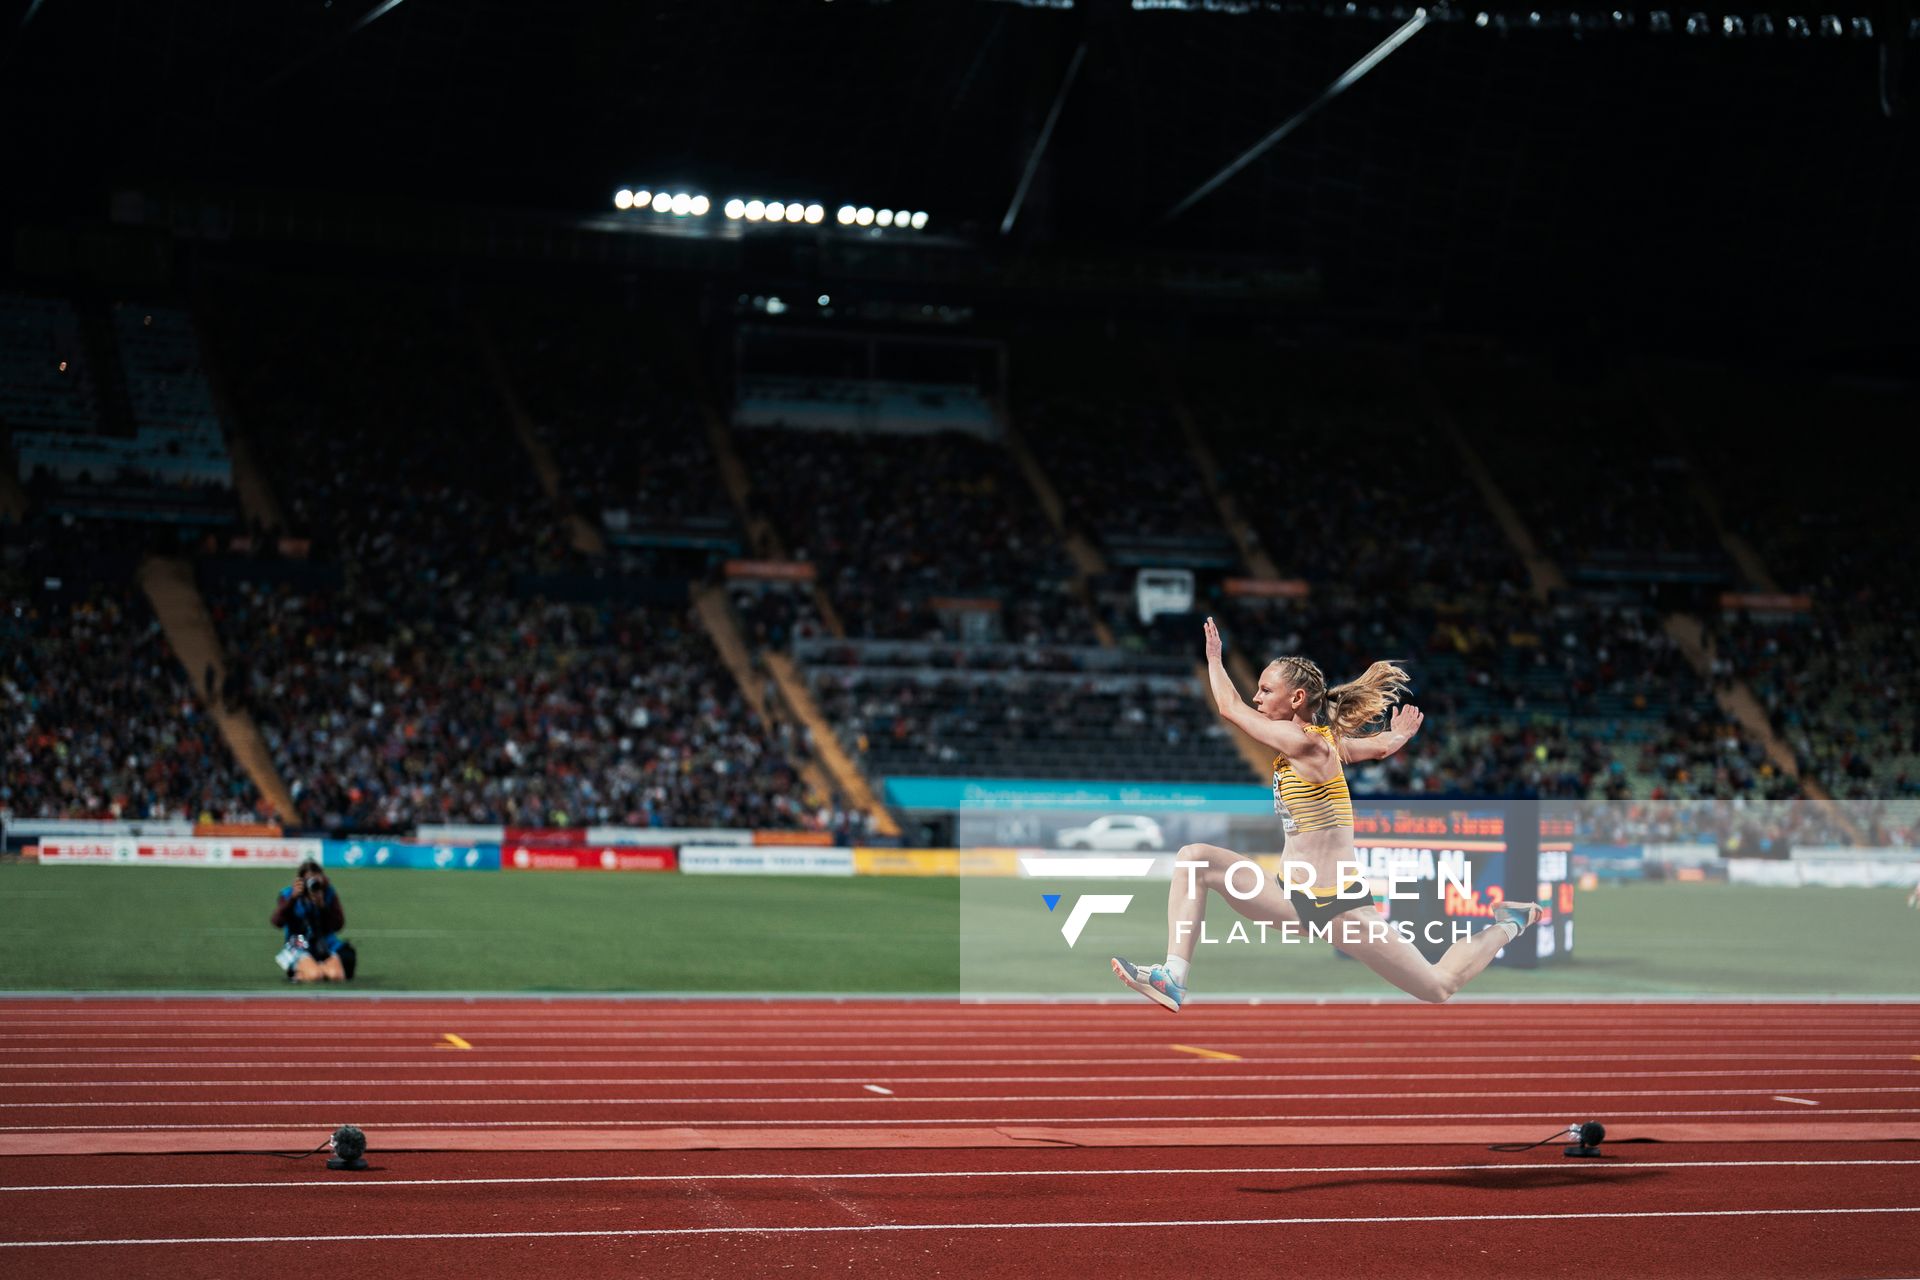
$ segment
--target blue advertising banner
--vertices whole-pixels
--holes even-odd
[[[498,871],[501,867],[500,846],[496,844],[459,845],[455,844],[418,844],[401,841],[370,838],[362,840],[325,840],[322,862],[329,868],[350,868],[473,870]]]
[[[886,802],[911,810],[1080,810],[1147,814],[1160,813],[1273,814],[1273,800],[1269,789],[1260,785],[922,777],[894,777],[885,781]]]

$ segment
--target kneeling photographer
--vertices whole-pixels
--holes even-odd
[[[350,980],[354,975],[357,957],[351,944],[337,936],[346,921],[339,896],[317,862],[309,859],[299,867],[292,885],[281,890],[269,923],[284,930],[285,944],[275,960],[290,981],[302,983]]]

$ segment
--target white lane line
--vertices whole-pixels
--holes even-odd
[[[868,1083],[862,1085],[862,1088],[875,1094],[889,1097],[894,1095],[894,1090],[876,1084]]]
[[[615,991],[580,993],[470,989],[289,996],[285,988],[268,987],[90,991],[0,990],[0,1009],[17,1008],[32,1011],[79,1009],[122,1011],[182,1006],[285,1009],[329,1003],[396,1010],[478,1004],[497,1008],[599,1010],[673,1007],[706,1011],[790,1011],[803,1007],[865,1010],[1011,1008],[1072,1009],[1114,1004],[1140,1007],[1130,998],[1031,992],[986,994],[930,991],[863,993],[782,990],[736,991]],[[1917,1007],[1915,995],[1898,992],[1844,995],[1771,992],[1743,995],[1643,991],[1633,993],[1467,994],[1456,1001],[1462,1008],[1525,1007],[1547,1010],[1626,1009],[1651,1012],[1680,1007],[1719,1012]],[[1372,989],[1371,995],[1277,990],[1210,992],[1207,1005],[1411,1008],[1405,997]]]
[[[164,1042],[318,1040],[346,1033],[378,1043],[434,1036],[452,1021],[497,1041],[590,1040],[602,1034],[617,1038],[660,1038],[661,1018],[635,1023],[550,1023],[500,1027],[455,1010],[437,1024],[307,1020],[284,1027],[254,1021],[243,1025],[172,1023],[111,1029],[52,1024],[42,1031],[24,1031],[0,1017],[0,1051],[38,1043],[67,1042],[79,1047],[93,1043],[158,1039]],[[804,1023],[757,1027],[735,1021],[714,1024],[712,1029],[688,1028],[684,1037],[697,1041],[728,1040],[743,1041],[846,1038],[885,1041],[898,1037],[931,1041],[980,1038],[1103,1039],[1138,1031],[1138,1016],[1081,1025],[1052,1019],[1044,1023],[994,1021],[975,1024],[853,1023],[826,1014]],[[1771,1043],[1812,1033],[1836,1042],[1910,1040],[1920,1033],[1920,1024],[1878,1023],[1871,1026],[1719,1028],[1698,1024],[1663,1027],[1606,1027],[1584,1022],[1560,1028],[1525,1022],[1527,1033],[1590,1044],[1609,1040],[1636,1043]],[[1522,1026],[1518,1018],[1483,1024],[1397,1025],[1380,1023],[1340,1025],[1244,1016],[1195,1022],[1191,1030],[1198,1037],[1287,1035],[1293,1040],[1338,1042],[1391,1035],[1397,1043],[1436,1046],[1452,1041],[1470,1042]]]
[[[334,996],[323,1001],[285,1000],[276,1008],[260,1002],[238,1006],[231,1000],[158,1000],[123,1013],[81,1006],[17,1008],[0,991],[0,1024],[12,1027],[165,1027],[182,1022],[223,1027],[299,1026],[311,1019],[417,1026],[456,1010],[494,1025],[600,1025],[604,1023],[644,1023],[669,1006],[676,1021],[724,1026],[813,1021],[825,1015],[846,1023],[971,1026],[980,1023],[1097,1023],[1134,1016],[1120,996],[1060,1004],[950,1004],[943,1006],[882,1007],[817,1000],[772,1006],[715,1009],[671,1002],[627,1002],[603,1009],[511,1006],[497,1002],[409,1002],[405,1008],[383,999]],[[1382,1015],[1397,1015],[1414,1023],[1437,1021],[1443,1025],[1501,1025],[1520,1019],[1531,1025],[1642,1025],[1652,1027],[1742,1026],[1884,1027],[1887,1016],[1920,1020],[1920,1000],[1874,1006],[1671,1006],[1634,1009],[1456,1002],[1438,1017],[1416,1002],[1388,994],[1372,1004],[1316,1004],[1310,1000],[1271,1000],[1257,1004],[1215,997],[1189,1010],[1195,1018],[1292,1017],[1307,1010],[1320,1020],[1374,1028]]]
[[[217,1182],[66,1184],[0,1186],[0,1194],[105,1191],[198,1190],[359,1189],[394,1187],[444,1187],[478,1185],[550,1185],[804,1180],[863,1181],[975,1178],[1120,1177],[1360,1173],[1529,1172],[1561,1166],[1536,1163],[1334,1166],[1254,1166],[1136,1169],[1007,1169],[952,1171],[823,1171],[512,1177],[390,1179],[372,1180],[336,1178],[277,1182]],[[1578,1172],[1600,1175],[1612,1170],[1754,1168],[1855,1168],[1920,1165],[1920,1159],[1851,1160],[1639,1161],[1585,1165]]]
[[[1142,1058],[979,1058],[965,1057],[825,1059],[803,1058],[745,1059],[604,1059],[582,1058],[490,1060],[491,1055],[480,1049],[476,1058],[451,1061],[442,1056],[409,1061],[370,1063],[362,1056],[333,1059],[302,1057],[301,1062],[318,1066],[376,1066],[383,1069],[508,1070],[541,1067],[682,1069],[686,1068],[909,1067],[948,1067],[969,1073],[976,1067],[1015,1066],[1030,1068],[1053,1066],[1164,1067],[1170,1060],[1164,1053]],[[1447,1079],[1614,1079],[1762,1077],[1776,1072],[1769,1068],[1659,1069],[1647,1071],[1443,1072],[1432,1071],[1303,1073],[1294,1071],[1283,1075],[1234,1077],[1233,1073],[1246,1067],[1289,1063],[1322,1064],[1343,1059],[1295,1059],[1254,1057],[1231,1066],[1224,1064],[1204,1068],[1205,1077],[1342,1080]],[[85,1070],[238,1070],[287,1067],[285,1058],[218,1062],[197,1061],[0,1063],[0,1070],[18,1071]],[[1792,1067],[1795,1075],[1884,1076],[1920,1076],[1920,1067],[1895,1068],[1839,1067]],[[103,1087],[150,1082],[56,1081],[0,1081],[0,1088],[55,1087],[84,1083]],[[1010,1079],[1093,1080],[1163,1078],[1136,1074],[1121,1076],[1067,1076],[1051,1074],[1038,1077],[981,1077]],[[157,1084],[261,1084],[263,1079],[251,1075],[240,1081],[152,1081]],[[1505,1058],[1400,1058],[1401,1062],[1509,1061]],[[1864,1060],[1912,1062],[1912,1055],[1869,1055]],[[274,1081],[278,1084],[309,1085],[309,1077]],[[528,1080],[534,1083],[565,1082],[545,1075]],[[757,1077],[729,1082],[770,1083],[778,1081]],[[417,1083],[459,1083],[436,1078]],[[1176,1078],[1196,1078],[1193,1070]],[[714,1077],[700,1076],[698,1081],[715,1082]],[[649,1076],[645,1083],[665,1082]]]
[[[1782,1102],[1793,1103],[1806,1106],[1819,1106],[1818,1101],[1786,1095],[1774,1095],[1773,1100]],[[1823,1090],[1821,1092],[1844,1092],[1845,1090]]]
[[[0,1033],[0,1045],[43,1041],[164,1040],[168,1042],[221,1040],[267,1046],[296,1041],[338,1041],[342,1030],[314,1030],[310,1025],[298,1030],[275,1031],[252,1028],[253,1035],[226,1032],[181,1032],[157,1037],[149,1031]],[[501,1042],[638,1040],[675,1042],[703,1040],[752,1045],[758,1039],[735,1025],[723,1030],[524,1030],[491,1032],[490,1039]],[[1617,1045],[1623,1038],[1654,1045],[1794,1045],[1802,1040],[1783,1029],[1771,1035],[1727,1036],[1700,1032],[1697,1028],[1671,1035],[1633,1035],[1621,1030],[1587,1029],[1554,1035],[1557,1043]],[[895,1029],[811,1030],[781,1027],[774,1033],[785,1040],[833,1043],[851,1041],[893,1046],[902,1040],[975,1042],[984,1033],[998,1033],[1004,1029],[991,1025],[968,1029],[940,1030]],[[1261,1041],[1310,1047],[1405,1048],[1407,1038],[1348,1040],[1336,1036],[1320,1039],[1308,1034]],[[1877,1034],[1822,1035],[1823,1041],[1844,1044],[1911,1044],[1912,1034],[1881,1028]],[[438,1037],[439,1028],[368,1031],[353,1028],[357,1042],[406,1041]],[[1053,1025],[1046,1034],[1024,1038],[1021,1043],[1083,1045],[1090,1036]],[[1471,1034],[1447,1034],[1432,1039],[1471,1042]],[[1210,1030],[1213,1039],[1234,1033],[1233,1025]],[[1279,1028],[1261,1025],[1254,1030],[1269,1034]],[[1528,1024],[1528,1034],[1541,1034],[1540,1029]],[[65,1051],[78,1051],[82,1046],[69,1046]],[[1145,1040],[1112,1043],[1152,1043]]]
[[[517,1107],[580,1105],[603,1106],[767,1106],[871,1103],[879,1098],[841,1095],[785,1097],[730,1096],[467,1098],[362,1098],[301,1100],[297,1105],[316,1107]],[[1031,1104],[1060,1102],[1207,1101],[1347,1101],[1380,1099],[1380,1090],[1350,1092],[1199,1092],[937,1095],[915,1095],[912,1104]],[[1770,1087],[1743,1088],[1617,1090],[1589,1087],[1559,1090],[1393,1091],[1393,1099],[1711,1097],[1777,1096]],[[286,1098],[0,1102],[0,1111],[31,1109],[234,1108],[283,1108],[291,1105]],[[1824,1088],[1820,1092],[1835,1094],[1920,1094],[1920,1086],[1860,1086]]]
[[[1075,1075],[1062,1074],[1006,1075],[971,1072],[937,1076],[886,1075],[894,1083],[1065,1083],[1193,1081],[1197,1079],[1255,1082],[1274,1081],[1488,1080],[1581,1079],[1628,1080],[1683,1078],[1753,1078],[1786,1073],[1739,1069],[1632,1072],[1517,1072],[1245,1073],[1224,1064],[1200,1072]],[[608,1077],[542,1077],[356,1077],[351,1083],[363,1087],[496,1087],[506,1085],[786,1085],[863,1083],[869,1076],[689,1077],[628,1076]],[[0,1081],[0,1089],[161,1088],[274,1088],[311,1085],[313,1077],[269,1078],[250,1075],[240,1079]],[[1920,1068],[1822,1070],[1799,1068],[1791,1073],[1797,1078],[1828,1076],[1893,1076],[1911,1078],[1920,1089]],[[282,1063],[222,1064],[233,1067],[278,1065]],[[1141,1062],[1148,1066],[1163,1066],[1167,1058]],[[472,1070],[472,1064],[465,1062],[447,1069]],[[502,1069],[534,1064],[498,1064]],[[200,1068],[208,1064],[180,1064]]]
[[[435,1027],[383,1029],[344,1024],[315,1034],[311,1022],[298,1033],[258,1028],[191,1033],[155,1028],[108,1034],[48,1032],[19,1037],[0,1034],[0,1053],[16,1054],[45,1051],[84,1053],[157,1047],[184,1053],[207,1047],[266,1047],[291,1042],[325,1045],[348,1033],[358,1045],[405,1048],[423,1039],[431,1042],[449,1025],[459,1025],[465,1035],[483,1034],[492,1044],[531,1049],[608,1040],[623,1048],[685,1043],[706,1050],[774,1044],[801,1046],[810,1051],[908,1044],[924,1051],[977,1043],[1080,1046],[1148,1043],[1136,1018],[1120,1024],[1080,1029],[1058,1024],[1032,1028],[995,1024],[964,1030],[930,1032],[880,1027],[819,1033],[784,1027],[760,1031],[734,1026],[723,1032],[662,1033],[657,1019],[644,1031],[586,1027],[557,1031],[502,1030],[450,1017]],[[1237,1021],[1186,1027],[1193,1039],[1293,1045],[1313,1049],[1384,1043],[1428,1052],[1479,1045],[1490,1035],[1517,1033],[1522,1024],[1456,1029],[1440,1034],[1393,1027],[1293,1029],[1267,1022]],[[1716,1046],[1746,1050],[1804,1046],[1807,1032],[1725,1034],[1702,1028],[1656,1033],[1588,1028],[1559,1031],[1526,1025],[1525,1034],[1580,1047],[1631,1046],[1670,1049]],[[1847,1049],[1911,1045],[1920,1028],[1882,1028],[1875,1032],[1817,1033],[1820,1042]]]
[[[1097,1017],[1132,1004],[1097,994],[986,1001],[947,996],[883,995],[829,999],[773,995],[761,1000],[705,999],[692,995],[531,996],[523,999],[343,991],[319,1006],[284,989],[252,999],[235,999],[232,995],[180,993],[117,1001],[81,995],[60,1001],[0,993],[0,1016],[21,1019],[70,1018],[77,1021],[126,1021],[162,1017],[170,1009],[204,1019],[238,1021],[256,1016],[296,1018],[307,1009],[330,1014],[347,1007],[367,1010],[370,1015],[396,1021],[462,1007],[503,1020],[548,1018],[643,1017],[668,1006],[687,1018],[760,1021],[810,1017],[825,1009],[853,1018],[987,1019],[997,1017]],[[1709,997],[1680,997],[1653,1002],[1560,1000],[1510,996],[1478,999],[1457,1005],[1459,1016],[1487,1017],[1515,1010],[1530,1010],[1543,1018],[1666,1021],[1864,1020],[1883,1012],[1920,1014],[1920,997],[1889,994],[1864,998],[1813,996],[1793,1001],[1726,1002]],[[1432,1016],[1402,997],[1383,991],[1354,998],[1297,993],[1262,996],[1246,993],[1213,993],[1195,1010],[1211,1015],[1250,1010],[1310,1009],[1319,1016],[1361,1018],[1383,1009],[1419,1019]]]
[[[1437,1121],[1444,1120],[1494,1121],[1552,1119],[1566,1120],[1562,1110],[1527,1113],[1506,1111],[1489,1113],[1442,1112],[1329,1114],[1320,1112],[1253,1114],[1248,1113],[1045,1117],[942,1117],[894,1116],[882,1119],[827,1117],[794,1118],[667,1118],[608,1120],[599,1117],[488,1121],[443,1121],[401,1117],[355,1118],[355,1124],[421,1131],[514,1128],[575,1130],[800,1126],[822,1128],[881,1125],[909,1128],[933,1125],[993,1126],[997,1125],[1094,1127],[1131,1123],[1201,1124],[1206,1123]],[[311,1127],[320,1122],[307,1118],[269,1122],[209,1122],[169,1124],[100,1124],[0,1126],[0,1133],[93,1132],[113,1134],[130,1132],[279,1130]],[[1778,1120],[1782,1114],[1775,1108],[1759,1109],[1646,1110],[1610,1111],[1609,1119],[1677,1119],[1734,1116],[1758,1116]],[[1823,1116],[1896,1116],[1920,1114],[1920,1108],[1887,1107],[1879,1108],[1823,1108]],[[895,1106],[912,1105],[910,1100],[895,1100]],[[835,1102],[869,1101],[843,1098]]]
[[[1406,1045],[1389,1042],[1352,1046],[1312,1045],[1293,1040],[1251,1041],[1214,1039],[1231,1045],[1246,1061],[1287,1064],[1365,1061],[1383,1051],[1392,1052],[1396,1061],[1451,1063],[1485,1062],[1552,1063],[1694,1061],[1914,1061],[1911,1051],[1886,1053],[1726,1052],[1709,1049],[1687,1052],[1512,1054],[1428,1054],[1409,1057]],[[6,1051],[14,1054],[133,1053],[270,1053],[270,1044],[197,1047],[171,1046],[117,1046],[88,1049],[74,1046]],[[678,1052],[800,1052],[825,1047],[837,1052],[897,1052],[904,1048],[936,1053],[938,1046],[904,1046],[893,1044],[814,1046],[741,1044],[699,1046]],[[976,1043],[969,1049],[1028,1053],[1016,1062],[1112,1062],[1113,1058],[1049,1058],[1033,1056],[1032,1049],[1086,1050],[1085,1041],[1044,1046],[1027,1043]],[[369,1061],[377,1055],[419,1053],[426,1045],[391,1048],[364,1047],[346,1058],[330,1059],[301,1054],[302,1063],[331,1062],[383,1065]],[[509,1048],[488,1044],[483,1051],[488,1059],[511,1065],[511,1054],[554,1053],[556,1046]],[[1157,1060],[1165,1063],[1165,1040],[1108,1044],[1114,1050],[1156,1051]],[[1253,1045],[1320,1050],[1318,1056],[1270,1056],[1253,1051]],[[802,1063],[868,1063],[875,1059],[753,1059],[734,1059],[745,1065],[784,1061]],[[49,1065],[44,1062],[0,1062],[0,1069],[32,1069]],[[946,1056],[930,1059],[880,1061],[966,1062],[980,1060]],[[662,1065],[685,1064],[686,1059],[660,1058]],[[635,1047],[639,1050],[665,1054],[675,1049]],[[584,1053],[594,1052],[596,1045],[581,1045]],[[1336,1048],[1352,1048],[1356,1052],[1331,1052]],[[285,1065],[283,1053],[273,1065]],[[562,1060],[580,1064],[581,1057]]]
[[[659,1017],[594,1019],[570,1017],[499,1019],[465,1006],[433,1017],[382,1018],[374,1014],[345,1015],[330,1008],[279,1018],[267,1014],[235,1019],[179,1018],[130,1019],[8,1017],[0,1006],[0,1026],[11,1028],[91,1029],[200,1027],[246,1032],[327,1028],[338,1030],[429,1031],[435,1020],[456,1014],[465,1024],[494,1032],[533,1029],[647,1028],[658,1024]],[[674,1023],[775,1032],[786,1027],[829,1021],[838,1027],[1013,1029],[1099,1029],[1133,1020],[1135,1006],[1114,1006],[1100,1015],[1017,1018],[984,1013],[974,1018],[885,1017],[849,1016],[834,1010],[811,1009],[782,1018],[705,1017],[675,1011]],[[1433,1036],[1508,1028],[1520,1017],[1536,1030],[1684,1032],[1699,1033],[1703,1030],[1781,1032],[1786,1018],[1730,1020],[1715,1019],[1617,1020],[1582,1016],[1556,1020],[1515,1010],[1497,1018],[1479,1014],[1447,1015],[1442,1023],[1408,1022],[1403,1034]],[[1284,1021],[1293,1026],[1308,1008],[1275,1006],[1216,1008],[1205,1018],[1196,1010],[1183,1010],[1183,1017],[1210,1027]],[[1886,1032],[1902,1025],[1884,1018],[1854,1022],[1818,1021],[1819,1032]],[[1314,1017],[1312,1030],[1382,1030],[1380,1018]],[[1805,1029],[1807,1020],[1794,1016],[1792,1026]]]
[[[1920,1206],[1903,1207],[1849,1207],[1424,1215],[1360,1217],[1320,1217],[1023,1222],[893,1223],[798,1226],[781,1225],[575,1230],[409,1233],[368,1233],[329,1235],[205,1237],[0,1241],[0,1248],[48,1248],[118,1246],[350,1243],[504,1239],[565,1239],[947,1231],[1067,1230],[1131,1228],[1178,1228],[1256,1226],[1373,1225],[1479,1222],[1567,1221],[1885,1214],[1920,1214]]]

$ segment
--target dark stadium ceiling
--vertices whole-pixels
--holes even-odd
[[[1161,222],[1170,207],[1306,102],[1395,27],[1393,7],[1237,6],[1247,13],[1172,11],[1115,0],[1080,0],[1067,9],[1001,0],[543,0],[14,0],[0,72],[9,139],[13,218],[100,214],[114,185],[184,180],[601,214],[619,186],[675,183],[713,195],[780,193],[927,209],[939,229],[992,242],[1075,49],[1088,52],[1007,246],[1012,253],[1082,245],[1219,251],[1319,264],[1337,293],[1410,302],[1480,298],[1515,307],[1549,281],[1561,305],[1585,295],[1626,323],[1636,307],[1876,317],[1902,324],[1915,279],[1920,172],[1911,117],[1883,114],[1880,59],[1902,83],[1906,38],[1727,38],[1714,9],[1711,38],[1652,34],[1647,10],[1625,29],[1570,33],[1562,7],[1536,32],[1509,6],[1505,31],[1467,19],[1429,26],[1358,86],[1176,221]],[[1829,9],[1871,15],[1883,34],[1912,28],[1910,0]]]

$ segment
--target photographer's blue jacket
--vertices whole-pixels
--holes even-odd
[[[338,931],[345,926],[344,910],[334,889],[329,885],[325,890],[323,902],[316,908],[304,894],[296,896],[291,886],[281,889],[270,923],[283,927],[287,942],[299,936],[307,937],[309,951],[317,959],[323,959],[337,949],[339,944]]]

